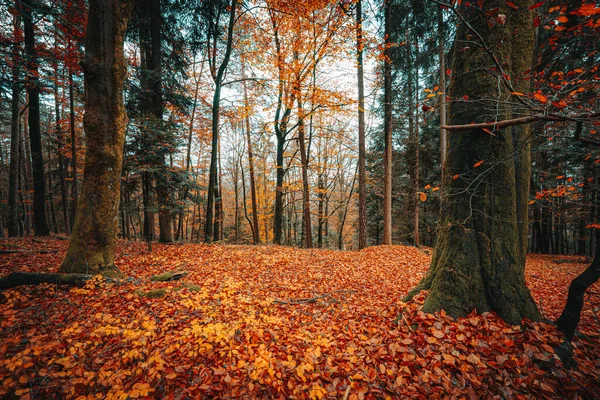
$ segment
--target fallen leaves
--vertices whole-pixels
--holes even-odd
[[[558,398],[588,394],[598,390],[598,342],[575,341],[575,356],[581,367],[579,371],[564,371],[552,349],[562,338],[552,325],[526,322],[523,327],[507,325],[493,313],[474,314],[455,320],[442,312],[432,316],[421,311],[425,292],[408,303],[399,301],[425,274],[430,259],[418,249],[399,246],[378,246],[355,252],[298,249],[275,246],[252,246],[155,245],[153,253],[147,254],[144,243],[121,243],[117,263],[124,273],[138,278],[111,284],[95,278],[79,289],[44,284],[5,290],[6,301],[0,305],[0,396],[18,395],[27,398],[169,398],[186,397],[299,398],[362,398],[436,398],[442,393],[452,397],[489,397]],[[586,266],[577,257],[559,257],[567,262],[555,264],[556,256],[529,256],[527,280],[547,319],[556,318],[562,307],[570,280]],[[45,247],[59,250],[58,254],[12,254],[0,261],[3,274],[17,269],[54,272],[66,250],[66,242],[48,240]],[[168,270],[180,270],[184,264],[189,273],[182,282],[150,282],[149,277]],[[582,314],[581,331],[592,335],[600,327],[588,303]],[[166,293],[158,299],[133,295],[136,290],[147,291],[161,289]],[[18,242],[20,247],[31,246],[30,238]]]

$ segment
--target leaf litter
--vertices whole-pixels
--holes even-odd
[[[111,284],[95,278],[82,287],[48,285],[26,286],[3,291],[5,299],[0,305],[0,397],[93,399],[164,398],[168,399],[201,398],[393,399],[398,398],[594,398],[600,391],[600,359],[598,285],[592,286],[583,310],[579,336],[573,343],[578,370],[565,370],[553,349],[563,338],[552,324],[526,322],[521,326],[509,326],[492,313],[474,314],[455,320],[443,312],[432,315],[420,311],[426,292],[406,304],[400,300],[425,275],[430,257],[417,248],[398,246],[378,246],[359,251],[308,250],[276,246],[199,245],[156,245],[150,254],[143,242],[120,242],[116,265],[131,278]],[[526,276],[533,295],[546,319],[555,320],[563,308],[570,281],[588,265],[581,256],[528,256]],[[59,250],[55,253],[28,252],[11,254],[0,260],[0,275],[16,271],[55,272],[66,251],[67,242],[50,239],[41,244],[29,238],[2,242],[20,248]],[[150,282],[150,276],[173,270],[187,270],[184,282]],[[141,297],[138,292],[160,290],[163,296]]]

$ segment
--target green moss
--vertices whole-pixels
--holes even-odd
[[[135,290],[133,293],[141,297],[143,297],[153,299],[160,298],[164,297],[167,293],[167,289],[159,288],[161,289],[153,289],[146,291],[144,291],[140,289]]]

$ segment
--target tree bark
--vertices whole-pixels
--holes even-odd
[[[584,303],[584,294],[587,289],[600,279],[600,241],[597,241],[595,255],[593,260],[589,267],[573,280],[570,285],[566,305],[557,321],[557,326],[565,335],[570,342],[573,337],[578,324],[580,320],[580,316]]]
[[[527,196],[531,163],[524,162],[529,156],[527,143],[528,127],[518,131],[507,129],[493,136],[479,128],[450,137],[446,166],[448,171],[443,181],[444,195],[438,228],[439,234],[430,268],[425,278],[409,294],[408,299],[422,289],[429,289],[423,311],[432,312],[442,309],[454,317],[465,316],[475,308],[478,312],[495,311],[509,323],[518,324],[525,318],[536,320],[541,316],[525,282],[524,269],[526,245],[523,227],[527,227]],[[454,101],[450,108],[450,124],[455,125],[480,120],[500,108],[501,116],[509,116],[514,112],[509,108],[501,108],[510,95],[507,89],[502,89],[500,103],[490,99],[489,94],[498,92],[498,77],[489,73],[494,60],[477,45],[463,50],[457,45],[453,55],[454,76],[450,89],[451,97],[458,99],[468,96],[469,101]],[[509,71],[513,81],[523,79],[525,71],[529,68],[534,40],[532,11],[527,11],[532,1],[520,0],[515,2],[518,13],[497,0],[485,5],[491,7],[498,6],[507,17],[507,23],[489,28],[481,10],[462,5],[461,11],[470,25],[489,43],[501,43],[501,38],[509,32],[520,32],[511,43],[499,45],[495,50],[509,62]],[[471,33],[462,22],[458,27],[457,42],[465,41]],[[482,159],[485,164],[474,167]]]
[[[73,73],[71,70],[69,77],[69,96],[70,118],[71,151],[71,161],[72,175],[71,188],[73,199],[71,216],[76,216],[76,210],[79,199],[78,176],[77,167],[78,169],[77,152],[77,137],[75,127],[74,92]],[[73,217],[72,224],[74,221]]]
[[[243,81],[244,99],[244,103],[245,111],[244,115],[247,144],[249,168],[249,174],[251,195],[252,211],[252,225],[251,223],[254,244],[260,244],[261,242],[259,232],[259,228],[257,204],[257,199],[254,166],[254,161],[251,138],[250,119],[250,114],[249,116],[250,109],[248,97],[246,81]],[[244,79],[244,64],[242,61],[242,74]]]
[[[50,234],[47,218],[45,204],[46,200],[44,162],[41,136],[40,121],[40,111],[38,65],[37,56],[35,46],[35,37],[33,21],[33,10],[37,5],[36,0],[23,0],[22,4],[24,27],[25,52],[27,57],[27,91],[29,99],[28,119],[30,144],[32,161],[34,197],[33,206],[33,212],[35,231],[35,236],[45,236]]]
[[[445,166],[447,150],[447,131],[443,126],[447,125],[446,106],[446,81],[445,52],[444,36],[443,15],[443,11],[442,7],[438,5],[437,8],[437,19],[438,36],[439,44],[438,42],[439,68],[439,90],[441,94],[439,106],[440,118],[440,146],[441,176],[445,176]]]
[[[237,0],[232,0],[231,7],[229,11],[230,15],[228,29],[227,41],[225,54],[223,59],[214,78],[215,84],[215,89],[212,106],[212,142],[210,167],[208,189],[208,197],[207,201],[205,227],[204,231],[205,235],[204,239],[205,243],[211,243],[213,240],[213,207],[217,177],[217,159],[219,131],[220,105],[220,98],[224,74],[228,65],[232,49],[235,18],[235,11],[237,4]]]
[[[358,179],[359,205],[358,203],[359,215],[358,225],[359,229],[359,237],[358,248],[361,249],[367,247],[367,228],[366,197],[366,154],[365,131],[365,114],[363,57],[363,49],[362,10],[362,0],[358,0],[356,6],[356,23],[357,45],[357,71],[358,93],[358,144],[359,148],[358,165]]]
[[[303,191],[302,196],[303,207],[304,239],[305,248],[313,248],[312,237],[312,226],[310,208],[310,191],[308,179],[308,161],[306,149],[305,138],[304,113],[303,109],[300,82],[298,82],[297,92],[298,120],[298,140],[301,160],[302,180]]]
[[[20,21],[20,16],[18,15],[13,17],[14,21],[13,31],[14,38],[12,58],[13,65],[12,68],[12,81],[11,88],[12,92],[11,105],[11,142],[10,153],[9,176],[8,213],[8,218],[7,220],[9,237],[14,237],[19,235],[18,194],[19,168],[20,156],[19,148],[21,139],[19,126],[20,114],[19,106],[20,100],[20,87],[18,83],[20,74],[18,66],[19,64],[19,48],[18,41]],[[18,0],[15,3],[18,7]]]
[[[85,107],[84,124],[87,140],[87,148],[82,189],[70,242],[66,257],[60,267],[60,272],[71,272],[110,275],[119,274],[114,263],[118,224],[119,195],[127,114],[123,104],[123,88],[126,75],[126,64],[123,47],[127,24],[132,5],[132,1],[118,0],[90,0],[85,48],[86,52],[82,65],[84,72],[85,94]]]
[[[388,245],[392,244],[392,175],[393,155],[392,132],[392,83],[391,60],[391,10],[392,4],[391,0],[384,0],[384,22],[385,48],[384,52],[385,56],[384,61],[384,205],[383,209],[384,219],[384,229],[383,244]]]

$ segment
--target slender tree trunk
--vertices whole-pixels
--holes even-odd
[[[251,197],[252,209],[252,219],[253,223],[251,224],[254,244],[260,244],[261,242],[259,232],[259,228],[257,204],[256,185],[255,180],[254,163],[251,137],[250,120],[249,114],[250,110],[246,81],[243,81],[244,99],[244,103],[245,111],[244,115],[247,144],[249,167],[249,173]],[[242,75],[244,79],[244,65],[242,62]]]
[[[447,134],[446,129],[441,128],[447,124],[446,109],[446,78],[445,55],[445,46],[444,39],[445,37],[443,21],[443,8],[437,4],[437,20],[438,36],[439,74],[439,91],[441,92],[439,105],[440,119],[440,146],[441,176],[443,177],[445,173],[445,167],[447,148]]]
[[[362,0],[358,0],[356,6],[356,22],[357,44],[357,70],[358,92],[358,143],[359,147],[358,166],[358,171],[359,211],[359,239],[358,248],[361,249],[367,247],[367,226],[366,203],[366,161],[365,124],[365,118],[364,83],[363,60],[363,49],[362,10]]]
[[[383,244],[389,245],[392,244],[392,176],[393,155],[392,132],[392,84],[391,61],[391,10],[392,4],[391,0],[384,0],[383,6],[384,6],[385,43],[384,78],[384,205],[383,209],[384,219],[384,231]]]
[[[54,194],[52,180],[52,169],[50,165],[51,157],[51,146],[47,146],[48,162],[48,171],[47,175],[48,189],[48,201],[50,216],[50,230],[54,232],[58,231],[54,201]]]
[[[86,133],[87,145],[81,201],[77,208],[73,231],[66,257],[60,267],[60,272],[79,272],[108,275],[118,272],[114,264],[116,242],[118,230],[118,215],[124,140],[127,117],[123,103],[123,90],[126,73],[126,64],[123,47],[132,2],[124,0],[90,0],[85,48],[86,54],[82,64],[85,80],[85,106],[84,125]]]
[[[12,92],[11,103],[11,141],[10,154],[9,177],[8,212],[8,233],[9,237],[14,237],[19,235],[20,231],[19,226],[18,203],[18,188],[20,159],[19,148],[21,140],[19,127],[20,115],[19,105],[20,101],[20,87],[18,82],[20,76],[19,67],[19,47],[17,39],[19,36],[20,16],[18,15],[13,17],[13,29],[15,41],[13,44],[13,49],[12,60],[13,64],[12,69],[12,80],[11,88]],[[18,7],[18,0],[16,2]]]
[[[232,0],[228,29],[226,51],[222,62],[215,77],[215,90],[213,98],[212,111],[212,140],[211,157],[209,177],[205,227],[204,231],[205,235],[204,239],[206,243],[211,243],[213,239],[213,208],[215,189],[217,182],[217,159],[219,131],[220,103],[220,97],[224,74],[228,65],[232,49],[233,38],[235,18],[235,11],[237,4],[237,0]]]
[[[302,198],[303,204],[302,211],[303,209],[304,236],[306,248],[313,248],[312,237],[312,226],[310,208],[310,191],[308,179],[308,160],[306,152],[305,136],[304,115],[302,101],[301,88],[298,87],[297,103],[298,107],[298,138],[301,161],[303,194]]]
[[[79,198],[78,178],[77,143],[77,139],[75,127],[74,91],[73,72],[70,70],[69,81],[69,96],[70,118],[71,151],[71,163],[72,173],[71,188],[73,200],[71,215],[75,216]],[[73,218],[72,223],[75,222]]]
[[[29,124],[29,133],[32,159],[34,196],[33,208],[35,231],[36,236],[44,236],[50,234],[46,213],[46,206],[45,179],[43,154],[40,124],[40,113],[38,64],[35,46],[35,38],[33,20],[33,10],[37,5],[36,0],[23,0],[22,5],[24,26],[25,46],[25,52],[27,56],[27,89],[29,100],[29,108],[28,112]]]
[[[419,228],[420,195],[419,191],[420,177],[419,179],[420,157],[420,145],[419,122],[418,106],[419,98],[419,85],[418,62],[419,50],[417,41],[415,43],[415,107],[411,112],[414,117],[414,142],[415,150],[414,179],[414,210],[413,237],[414,245],[418,247],[420,245]]]
[[[509,323],[518,324],[525,318],[536,320],[541,317],[526,285],[524,272],[526,244],[527,210],[527,199],[531,164],[524,161],[529,157],[526,141],[530,133],[530,126],[523,125],[519,130],[506,129],[493,136],[482,130],[475,129],[450,136],[446,167],[448,171],[443,182],[446,196],[443,202],[438,228],[439,234],[430,269],[419,285],[409,294],[409,298],[422,289],[429,289],[423,309],[426,313],[442,309],[454,317],[467,315],[475,308],[478,312],[495,311]],[[470,101],[454,101],[450,108],[450,125],[457,125],[480,121],[483,115],[497,110],[498,102],[489,98],[489,93],[498,92],[498,78],[489,74],[492,59],[476,45],[468,49],[456,49],[453,55],[454,76],[450,89],[451,97],[459,99],[466,94]],[[533,13],[527,9],[533,4],[530,0],[514,1],[519,10],[515,11],[498,1],[488,6],[497,6],[508,16],[506,24],[489,28],[481,10],[460,5],[460,11],[472,27],[481,34],[486,43],[499,43],[508,32],[519,31],[518,46],[500,45],[494,51],[503,51],[509,61],[507,73],[513,77],[513,82],[529,69],[534,41]],[[465,24],[459,24],[456,41],[465,41],[470,33]],[[510,104],[500,109],[499,119],[510,118],[513,113]],[[501,93],[500,105],[506,105],[510,94],[506,87]],[[482,159],[485,164],[474,167]]]
[[[61,112],[59,98],[58,83],[56,83],[54,89],[55,111],[55,118],[57,142],[57,149],[59,168],[59,172],[61,195],[61,200],[62,210],[65,232],[69,236],[71,232],[71,228],[69,212],[69,207],[67,191],[64,157],[62,153],[62,149],[64,146],[61,118]],[[58,76],[58,68],[55,68],[56,75]]]

